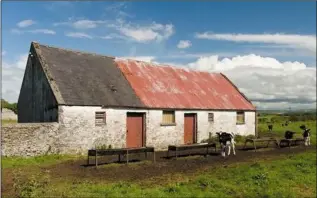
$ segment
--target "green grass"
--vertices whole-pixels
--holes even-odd
[[[312,135],[311,139],[311,143],[315,145],[316,143],[316,121],[298,121],[296,122],[292,122],[287,126],[281,126],[282,123],[274,123],[272,132],[278,136],[280,137],[284,137],[284,134],[286,130],[288,130],[296,132],[295,137],[302,137],[302,130],[298,127],[303,124],[307,126],[306,127],[311,129],[311,135]],[[268,132],[268,127],[266,123],[259,123],[258,126],[258,131],[260,135],[265,133]]]
[[[4,119],[6,120],[1,120],[2,125],[8,124],[12,124],[17,123],[17,120],[9,119]]]
[[[40,175],[29,179],[27,183],[19,184],[20,195],[32,197],[54,196],[59,197],[251,197],[316,197],[316,152],[306,152],[308,153],[299,154],[292,156],[287,156],[277,159],[267,159],[262,161],[238,163],[223,167],[212,168],[198,172],[193,176],[183,174],[173,175],[164,175],[154,179],[157,181],[165,181],[167,182],[153,184],[150,180],[136,182],[127,182],[107,183],[107,178],[103,181],[95,182],[89,181],[84,178],[70,181],[67,177],[56,180],[50,180],[50,175]],[[152,183],[149,186],[148,182]]]
[[[82,156],[62,155],[42,155],[44,156],[39,156],[26,158],[22,157],[2,157],[2,163],[1,165],[2,169],[11,168],[23,167],[28,166],[41,166],[57,164],[67,160],[73,160],[81,158]]]
[[[192,175],[182,173],[176,174],[172,173],[155,178],[150,178],[140,181],[133,181],[111,182],[106,178],[103,180],[89,180],[84,178],[64,177],[60,178],[54,177],[54,174],[41,170],[46,166],[60,163],[67,160],[77,160],[82,156],[56,155],[50,155],[26,158],[16,157],[2,157],[2,168],[5,170],[13,170],[13,181],[16,195],[23,197],[43,197],[47,196],[64,197],[248,197],[316,197],[316,152],[309,151],[301,154],[280,156],[273,159],[266,159],[248,162],[231,164],[227,168],[219,166],[200,171]],[[274,134],[283,137],[286,130],[298,132],[296,135],[301,136],[300,124],[304,124],[311,129],[312,135],[311,142],[316,145],[316,121],[307,121],[305,122],[292,122],[286,127],[282,127],[281,124],[274,124],[273,129]],[[267,124],[259,124],[258,127],[260,134],[268,131]],[[122,165],[112,164],[101,167],[109,169]],[[142,168],[143,163],[138,163],[135,167]],[[244,137],[240,137],[237,142],[243,142]],[[4,195],[4,197],[12,197],[12,195]]]

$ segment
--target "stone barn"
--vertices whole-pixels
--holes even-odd
[[[256,109],[243,93],[222,73],[210,73],[132,60],[124,59],[54,47],[32,42],[18,102],[18,123],[24,123],[53,122],[58,125],[58,130],[49,136],[50,146],[64,153],[76,151],[86,153],[88,148],[93,148],[97,145],[111,145],[112,148],[153,146],[158,150],[165,150],[169,144],[185,144],[198,143],[219,131],[233,132],[242,135],[255,135],[256,125]]]

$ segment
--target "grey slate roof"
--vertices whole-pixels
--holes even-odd
[[[114,58],[95,54],[80,52],[42,45],[34,42],[32,44],[34,47],[37,55],[44,64],[41,64],[48,77],[53,79],[48,79],[51,85],[55,85],[56,89],[53,91],[59,104],[64,103],[65,105],[94,106],[135,107],[142,107],[144,106],[131,87],[129,83],[121,72],[119,68],[115,65]],[[58,94],[62,98],[58,99]]]

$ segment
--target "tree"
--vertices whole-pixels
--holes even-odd
[[[3,99],[1,99],[1,110],[2,112],[2,108],[6,108],[12,110],[16,115],[18,112],[17,107],[17,103],[12,103],[12,104]]]

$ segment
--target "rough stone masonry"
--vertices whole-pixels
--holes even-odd
[[[146,113],[146,146],[154,146],[157,151],[167,149],[168,145],[173,144],[183,144],[184,138],[184,113],[197,113],[197,142],[200,142],[209,137],[209,132],[214,133],[218,131],[226,131],[241,135],[254,135],[255,125],[254,112],[245,112],[245,124],[241,125],[236,125],[236,115],[235,111],[229,112],[213,111],[176,111],[176,122],[175,126],[161,126],[162,116],[162,110],[156,110],[114,109],[109,108],[105,109],[99,107],[59,106],[59,122],[51,123],[22,123],[6,125],[2,127],[2,156],[31,156],[49,154],[86,154],[87,150],[100,145],[110,145],[114,148],[121,148],[126,146],[126,116],[127,112],[142,112]],[[107,116],[107,123],[102,126],[95,126],[95,111],[105,111]],[[208,122],[208,112],[214,112],[215,118],[213,123]]]

